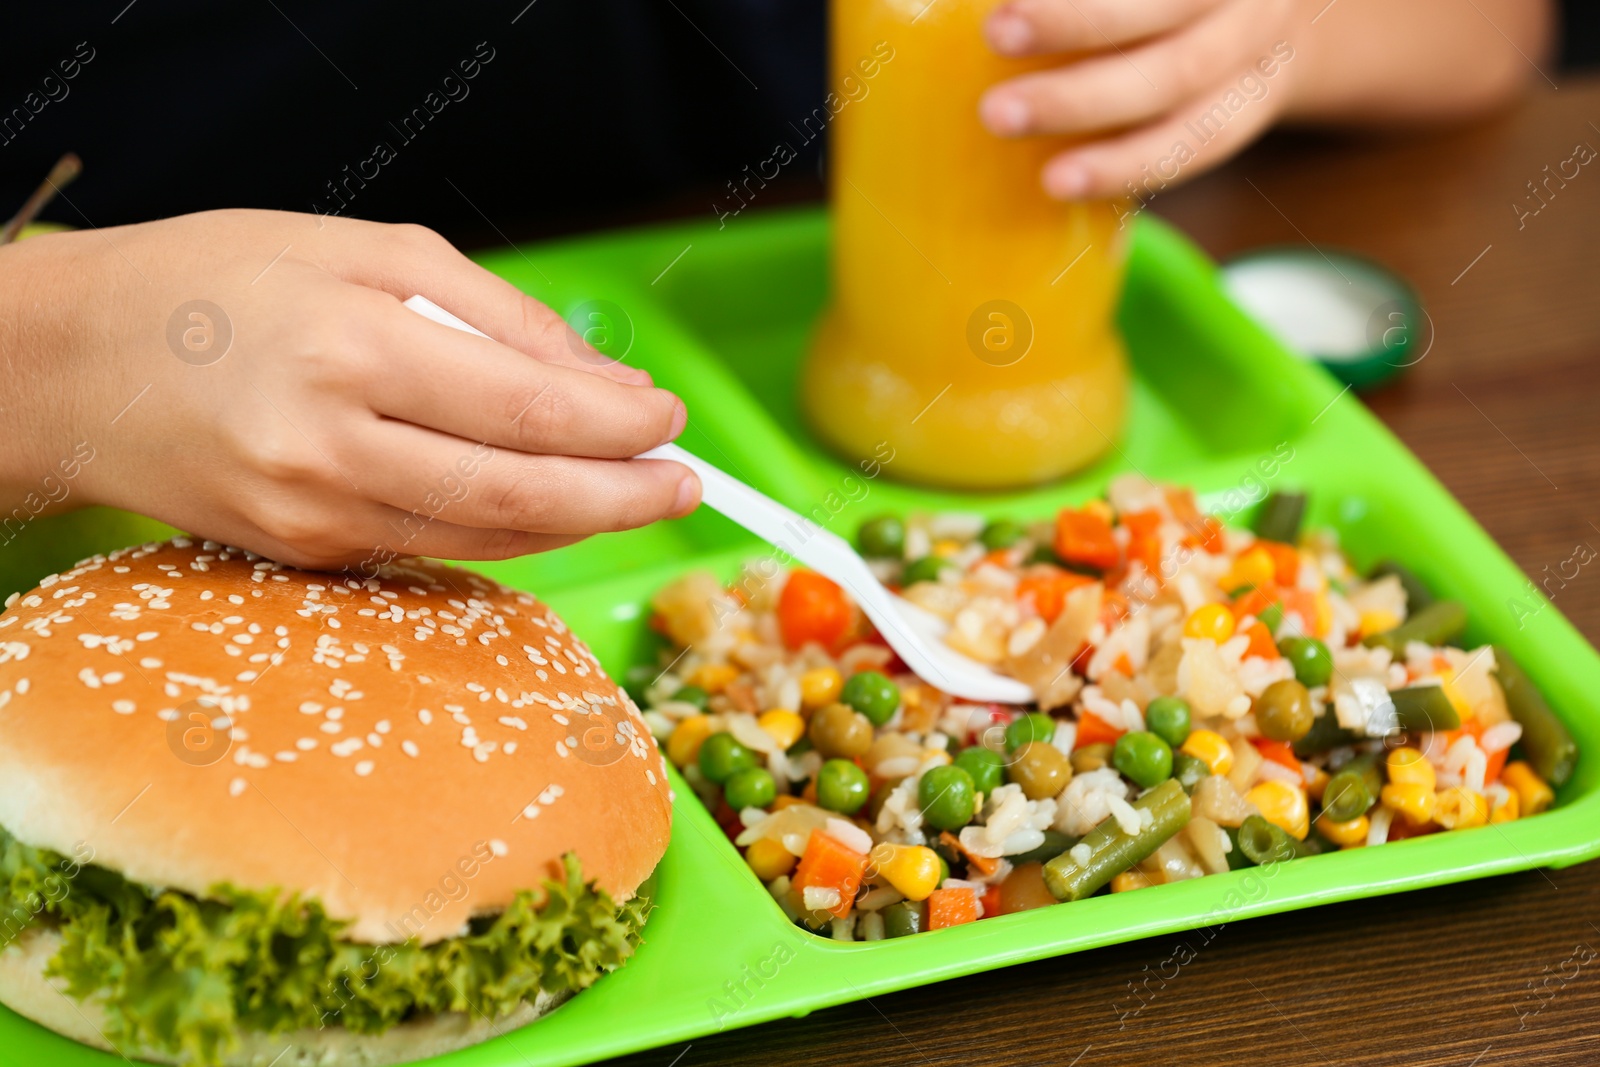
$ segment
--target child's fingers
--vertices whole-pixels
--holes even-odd
[[[435,323],[395,304],[383,314],[376,341],[385,357],[385,371],[364,385],[367,401],[378,413],[465,439],[524,452],[612,459],[631,457],[675,438],[687,418],[681,400],[665,390],[614,381],[610,378],[528,358],[504,345]]]
[[[338,274],[346,280],[382,290],[402,300],[419,293],[509,347],[546,362],[633,384],[649,384],[650,376],[642,370],[603,356],[583,341],[555,310],[471,261],[436,232],[420,226],[361,223],[349,231],[351,255]]]
[[[1025,75],[992,87],[980,101],[980,115],[993,132],[1006,136],[1080,133],[1099,130],[1115,130],[1154,119],[1215,85],[1224,72],[1240,68],[1255,58],[1257,25],[1266,2],[1230,3],[1169,36],[1121,51],[1103,52],[1061,68]]]
[[[659,460],[606,460],[530,454],[461,440],[415,426],[390,422],[376,428],[358,452],[366,450],[360,484],[378,500],[413,516],[431,516],[457,525],[489,529],[503,528],[558,535],[580,535],[633,528],[688,513],[698,504],[700,488],[697,477],[681,464]]]
[[[1219,124],[1205,102],[1218,98],[1236,83],[1236,79],[1220,83],[1195,103],[1168,114],[1161,119],[1124,134],[1075,147],[1052,158],[1043,169],[1042,180],[1047,192],[1064,199],[1128,196],[1131,189],[1142,202],[1168,186],[1198,176],[1231,157],[1263,132],[1275,118],[1276,108],[1251,104]],[[1195,134],[1196,128],[1205,132],[1205,140]]]
[[[1002,55],[1018,56],[1080,51],[1093,51],[1150,37],[1186,23],[1215,6],[1222,0],[1145,0],[1136,3],[1125,0],[1010,0],[998,6],[985,20],[984,33],[991,47]]]

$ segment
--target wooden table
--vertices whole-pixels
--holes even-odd
[[[1438,1065],[1442,1067],[1593,1065],[1600,1056],[1600,863],[1556,872],[1538,871],[1229,924],[1209,945],[1180,934],[1000,970],[676,1046],[617,1061],[635,1067],[722,1065],[954,1064],[967,1065]],[[1531,577],[1552,576],[1580,543],[1600,545],[1600,161],[1561,187],[1552,180],[1543,209],[1519,220],[1513,204],[1537,207],[1526,186],[1569,158],[1580,141],[1600,148],[1600,81],[1573,81],[1486,125],[1381,141],[1283,136],[1152,204],[1220,259],[1265,243],[1313,243],[1365,253],[1412,280],[1432,316],[1433,348],[1400,382],[1367,397],[1367,402],[1426,463]],[[1585,567],[1564,587],[1550,580],[1557,604],[1592,641],[1600,639],[1600,565]],[[1170,962],[1186,941],[1197,950],[1181,969]]]

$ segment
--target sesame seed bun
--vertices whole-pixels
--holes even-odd
[[[219,1058],[220,1067],[381,1067],[442,1055],[514,1030],[551,1011],[571,995],[540,992],[534,1003],[523,1002],[510,1013],[493,1021],[452,1012],[433,1014],[400,1023],[380,1034],[363,1036],[336,1026],[319,1029],[304,1029],[276,1035],[248,1032],[239,1033],[239,1047]],[[60,936],[51,930],[31,930],[0,955],[0,1000],[27,1018],[86,1045],[155,1063],[176,1064],[182,1061],[166,1051],[127,1044],[115,1045],[107,1038],[104,1014],[93,1000],[81,1003],[68,997],[63,980],[46,978],[44,969],[60,947]]]
[[[180,538],[94,558],[10,600],[0,619],[0,824],[20,841],[118,871],[131,881],[204,895],[220,882],[255,891],[293,891],[316,900],[361,942],[435,941],[461,935],[471,917],[499,912],[516,896],[560,875],[560,857],[575,851],[585,872],[620,902],[630,897],[659,861],[668,840],[671,799],[663,760],[635,705],[553,612],[537,600],[461,569],[421,560],[397,560],[367,579],[297,570],[226,546]]]

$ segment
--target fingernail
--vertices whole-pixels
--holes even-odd
[[[677,516],[686,515],[698,506],[700,492],[698,480],[693,474],[686,475],[680,482],[672,515]]]
[[[980,117],[993,132],[1004,135],[1025,132],[1031,121],[1031,110],[1027,102],[1017,96],[1006,93],[992,93],[985,96],[980,105]]]
[[[1034,28],[1028,19],[1014,12],[1003,10],[992,16],[988,23],[987,35],[994,50],[1004,55],[1017,55],[1026,52],[1033,46],[1035,39]]]
[[[1044,183],[1048,192],[1055,197],[1068,200],[1080,198],[1088,192],[1091,182],[1091,176],[1087,169],[1075,162],[1068,161],[1054,164],[1048,167],[1044,176]]]
[[[676,399],[675,410],[669,431],[668,440],[675,440],[682,432],[686,426],[687,416],[686,408],[681,399]]]

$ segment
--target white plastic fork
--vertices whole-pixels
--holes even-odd
[[[973,701],[1018,704],[1033,702],[1032,688],[952,649],[942,640],[949,627],[943,619],[895,595],[882,584],[847,540],[819,526],[674,443],[643,452],[638,458],[672,460],[692,469],[701,481],[703,502],[773,546],[845,588],[907,667],[921,678],[952,695]],[[432,321],[480,336],[489,336],[418,294],[403,304]]]

